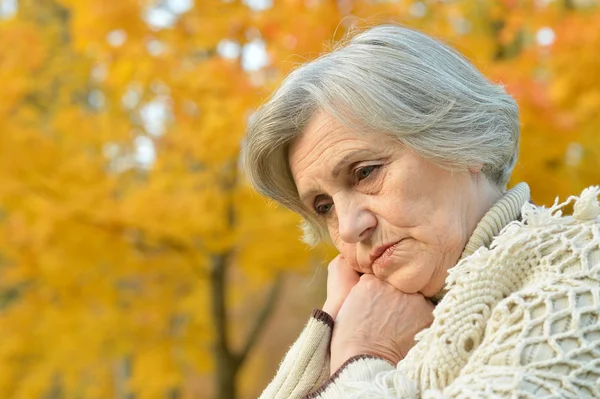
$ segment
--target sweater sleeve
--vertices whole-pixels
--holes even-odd
[[[289,350],[282,361],[276,375],[261,395],[259,399],[288,399],[301,398],[311,392],[323,381],[329,376],[329,347],[333,323],[331,316],[319,309],[315,309],[303,331],[299,337]]]
[[[333,399],[377,399],[400,398],[448,399],[485,398],[567,398],[600,397],[600,295],[600,276],[586,278],[555,281],[533,290],[520,292],[506,299],[494,310],[486,331],[486,335],[456,379],[441,389],[427,389],[420,392],[416,382],[410,380],[400,371],[380,359],[355,357],[345,364],[338,376],[308,398]]]

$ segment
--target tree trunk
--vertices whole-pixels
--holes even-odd
[[[217,393],[219,399],[236,399],[236,379],[238,368],[236,361],[229,346],[227,317],[226,312],[226,304],[227,292],[226,279],[228,264],[228,254],[218,255],[213,257],[211,278],[212,298],[212,311],[214,320],[216,336],[214,347],[214,353],[216,365],[215,373]]]
[[[235,361],[228,356],[216,355],[217,365],[216,376],[217,382],[217,398],[222,399],[237,399],[237,376],[239,368],[235,363]]]

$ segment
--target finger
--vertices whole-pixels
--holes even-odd
[[[328,270],[331,271],[335,271],[342,267],[344,267],[344,259],[342,255],[340,254],[331,260],[328,266]]]
[[[356,279],[358,281],[359,274],[357,270],[355,270],[345,258],[340,255],[337,257],[330,263],[328,271],[337,273],[341,277]]]

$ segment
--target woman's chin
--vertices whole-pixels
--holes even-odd
[[[408,294],[421,293],[426,297],[435,295],[443,286],[443,282],[439,284],[433,280],[434,271],[425,265],[406,263],[394,262],[389,264],[387,268],[374,270],[376,276],[381,279],[387,282],[398,290]],[[437,288],[438,284],[441,287]]]

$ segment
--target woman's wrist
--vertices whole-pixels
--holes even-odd
[[[322,308],[322,311],[329,314],[332,318],[332,319],[336,320],[335,319],[339,310],[341,306],[334,303],[331,300],[327,299],[324,304]]]

